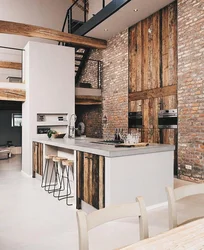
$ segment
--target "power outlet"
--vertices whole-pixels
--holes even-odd
[[[191,170],[192,170],[192,166],[191,165],[187,165],[186,163],[185,167],[186,169]]]

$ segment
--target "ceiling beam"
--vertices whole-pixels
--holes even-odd
[[[21,63],[13,62],[4,61],[0,61],[0,68],[4,68],[11,69],[21,70],[22,68],[22,64]]]
[[[62,32],[52,29],[37,26],[20,23],[5,21],[0,20],[0,33],[16,35],[20,35],[29,37],[33,37],[46,39],[60,42],[69,43],[75,46],[79,46],[100,49],[105,49],[107,46],[107,41],[104,40],[81,36],[68,33]]]
[[[26,98],[26,94],[25,90],[18,89],[14,89],[0,88],[0,100],[13,101],[19,101],[24,102]]]
[[[160,88],[150,89],[142,91],[134,92],[129,93],[129,101],[146,100],[144,99],[156,98],[168,96],[175,95],[177,94],[177,85],[169,85],[171,86],[166,86],[162,88]]]

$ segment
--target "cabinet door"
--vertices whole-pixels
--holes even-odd
[[[43,173],[43,144],[41,143],[33,142],[33,178],[35,178],[36,174],[37,172],[37,174],[42,175]]]
[[[77,208],[80,209],[81,207],[81,200],[82,200],[89,204],[98,209],[105,207],[105,159],[103,156],[87,153],[77,151]]]

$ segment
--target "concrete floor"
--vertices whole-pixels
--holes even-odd
[[[78,238],[76,218],[76,210],[72,207],[65,206],[65,201],[58,201],[51,195],[44,191],[40,186],[39,180],[29,178],[21,173],[21,156],[13,156],[10,160],[0,160],[0,196],[1,200],[0,205],[0,250],[78,250]],[[136,242],[139,238],[138,231],[138,222],[136,218],[131,218],[109,223],[90,231],[89,235],[90,243],[90,249],[104,250],[113,249]],[[150,237],[168,230],[168,216],[167,205],[163,207],[148,211]],[[187,200],[186,202],[182,201],[178,206],[181,212],[180,220],[184,219],[189,216],[194,212],[198,214],[202,213],[204,202],[203,197],[199,196]],[[192,183],[175,179],[175,187]],[[187,214],[182,212],[187,209]]]

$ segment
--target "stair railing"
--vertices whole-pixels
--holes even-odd
[[[83,14],[82,21],[82,22],[86,23],[88,21],[87,19],[87,15],[89,7],[89,0],[76,0],[69,8],[66,13],[66,14],[63,25],[62,30],[62,32],[65,32],[66,27],[67,28],[67,32],[70,33],[72,33],[73,29],[77,26],[77,24],[76,22],[73,26],[73,20],[74,10],[75,8],[79,8],[83,11],[82,16]],[[104,0],[102,0],[102,7],[103,9],[106,5],[106,1]]]

